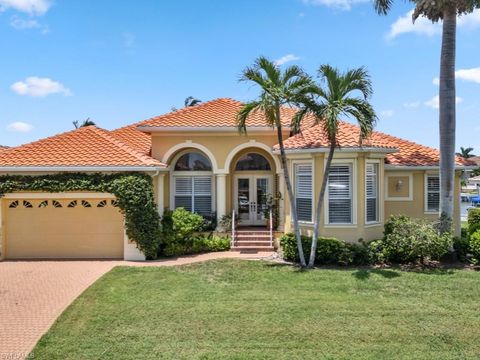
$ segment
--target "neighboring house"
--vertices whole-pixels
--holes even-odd
[[[475,167],[480,167],[480,156],[474,156],[470,158],[467,159],[472,162],[477,166]]]
[[[115,130],[109,131],[90,126],[0,152],[0,173],[30,175],[63,172],[111,172],[138,171],[148,173],[153,177],[159,214],[166,208],[182,207],[205,215],[216,213],[218,218],[235,211],[239,226],[265,226],[263,206],[268,195],[280,193],[282,197],[279,203],[279,231],[291,231],[291,215],[279,158],[276,132],[265,124],[262,114],[257,112],[248,120],[247,135],[238,134],[235,117],[242,104],[232,99],[217,99],[192,107],[186,108]],[[358,145],[358,127],[342,121],[339,136],[340,148],[336,151],[330,174],[320,234],[350,241],[377,239],[382,236],[384,223],[391,214],[402,214],[434,220],[438,217],[439,201],[439,151],[375,131],[362,146]],[[110,194],[88,193],[8,193],[2,200],[2,258],[111,258],[142,259],[142,255],[124,234],[122,217],[115,207],[115,198]],[[305,125],[300,134],[290,137],[289,125],[293,109],[283,109],[285,142],[302,231],[308,234],[312,229],[315,203],[320,189],[328,144],[320,126]],[[455,231],[460,233],[460,173],[469,163],[458,157],[455,196]]]
[[[468,185],[469,185],[475,189],[476,189],[480,188],[480,176],[478,176],[474,177],[468,178]]]

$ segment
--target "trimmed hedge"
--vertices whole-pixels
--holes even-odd
[[[367,249],[364,245],[347,243],[343,241],[333,238],[320,237],[317,244],[316,263],[318,265],[362,265],[370,263]],[[282,236],[280,240],[284,259],[290,261],[299,262],[298,251],[295,235],[290,233]],[[307,236],[302,236],[302,243],[306,259],[310,256],[312,238]]]

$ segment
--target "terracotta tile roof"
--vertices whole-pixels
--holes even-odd
[[[228,98],[220,98],[194,106],[185,108],[146,120],[138,124],[144,127],[236,127],[236,115],[243,105],[241,102]],[[262,112],[256,112],[251,115],[247,122],[247,126],[252,127],[263,127],[267,126]],[[294,110],[285,107],[282,112],[282,122],[284,126],[289,127]]]
[[[7,149],[10,147],[0,145],[0,151],[2,151]]]
[[[379,132],[374,131],[370,137],[363,141],[362,147],[392,149],[396,149],[396,152],[388,153],[385,160],[386,164],[402,166],[439,166],[439,151],[435,149]],[[320,125],[317,125],[304,130],[300,133],[285,140],[284,145],[286,149],[291,150],[305,149],[328,148],[328,142],[324,132]],[[345,122],[341,122],[338,138],[339,146],[343,148],[354,148],[359,147],[359,130],[358,126]],[[471,163],[457,156],[457,165],[462,166],[471,165]],[[273,148],[278,149],[278,144]]]
[[[0,167],[21,167],[66,167],[70,166],[79,167],[164,167],[162,163],[130,147],[111,135],[108,131],[92,126],[88,126],[13,148],[8,149],[0,152]]]
[[[131,125],[116,129],[109,133],[132,148],[146,155],[151,155],[151,145],[152,147],[151,135],[141,131],[137,129],[138,124]]]
[[[480,166],[480,156],[474,156],[468,159],[468,160],[473,163],[477,166]]]

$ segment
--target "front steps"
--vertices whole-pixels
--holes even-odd
[[[270,235],[270,231],[266,230],[246,229],[248,230],[237,230],[235,233],[234,243],[231,249],[232,251],[249,252],[274,251],[274,248],[271,243]]]

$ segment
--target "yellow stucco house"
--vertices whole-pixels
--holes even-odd
[[[34,175],[65,172],[115,172],[136,171],[150,174],[153,178],[157,206],[160,214],[167,208],[183,207],[204,215],[216,214],[217,218],[234,213],[238,227],[266,226],[265,202],[269,195],[281,194],[278,204],[278,231],[287,232],[291,230],[290,201],[296,201],[302,232],[312,232],[315,202],[320,189],[328,146],[320,126],[306,125],[299,135],[290,136],[291,109],[284,109],[284,143],[296,199],[287,199],[279,157],[276,132],[266,125],[260,112],[249,118],[246,136],[239,134],[236,127],[236,115],[242,104],[234,100],[223,98],[176,111],[111,131],[90,126],[14,148],[0,150],[0,175],[15,174]],[[358,145],[358,127],[343,122],[339,134],[339,144],[329,176],[329,183],[322,219],[321,234],[349,241],[370,240],[381,237],[385,220],[392,214],[398,214],[437,219],[439,206],[439,154],[437,150],[375,131],[362,146]],[[125,235],[122,216],[117,209],[114,196],[106,193],[71,193],[18,192],[7,194],[0,200],[1,236],[1,259],[36,258],[121,258],[139,260],[145,257]],[[460,171],[469,164],[458,157],[455,202],[455,230],[460,232]]]

